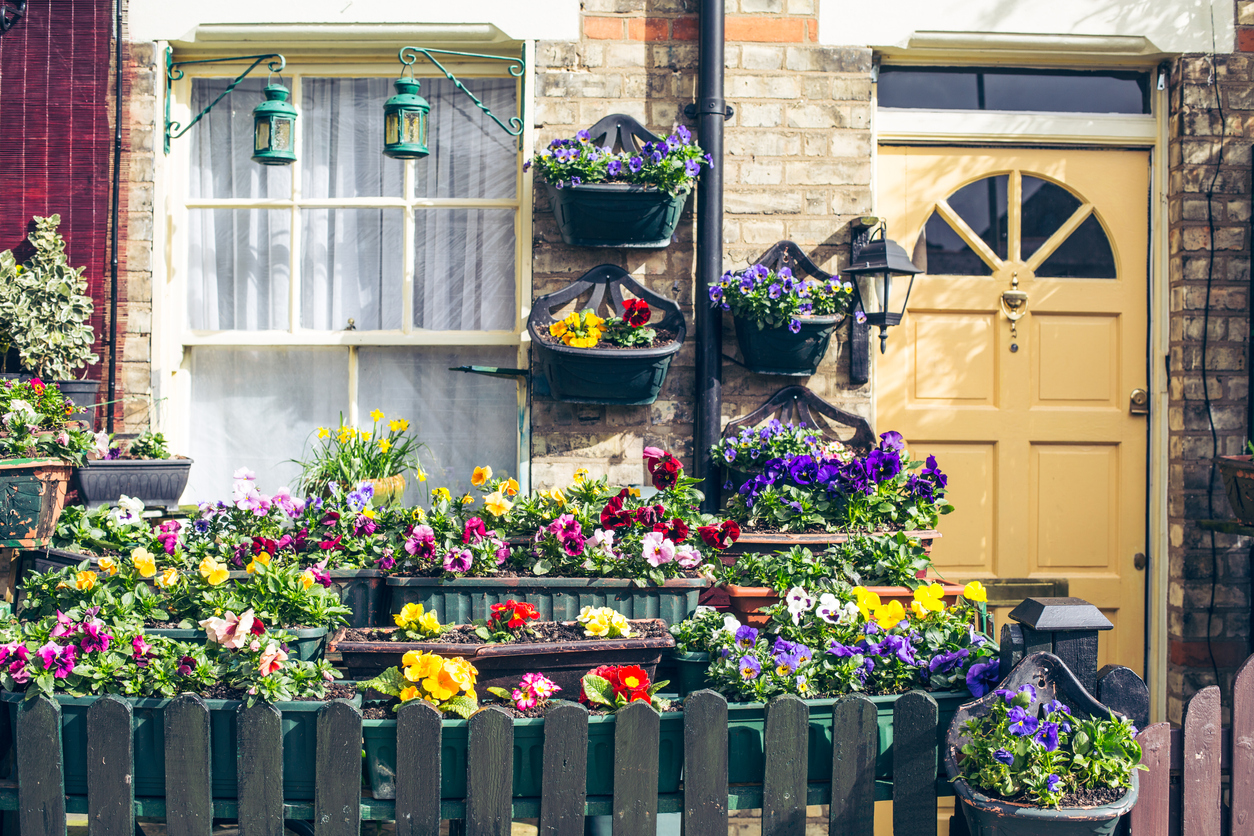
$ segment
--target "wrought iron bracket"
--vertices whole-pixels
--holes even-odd
[[[511,136],[521,139],[524,125],[523,118],[524,107],[522,97],[518,101],[518,115],[509,118],[507,124],[494,114],[481,100],[465,87],[459,79],[434,57],[432,53],[507,62],[507,70],[512,78],[521,78],[525,71],[525,62],[523,57],[513,57],[406,46],[400,49],[398,56],[401,63],[410,68],[411,76],[419,55],[423,56],[442,72],[447,79],[453,82],[456,88],[467,95],[475,105]]]
[[[483,375],[492,377],[507,378],[520,378],[524,380],[530,380],[531,374],[528,370],[515,368],[471,365],[465,365],[456,367],[449,367],[448,371],[458,371],[466,373]]]
[[[3,0],[0,4],[0,34],[5,33],[25,15],[27,8],[27,0]]]
[[[164,130],[164,153],[169,154],[171,140],[183,136],[229,94],[258,66],[269,58],[268,68],[271,73],[280,73],[286,66],[285,58],[278,53],[183,61],[174,61],[171,49],[167,48],[166,57],[165,123]],[[253,63],[240,74],[207,106],[200,111],[185,127],[171,119],[172,83],[184,78],[183,66],[205,64],[249,61]]]

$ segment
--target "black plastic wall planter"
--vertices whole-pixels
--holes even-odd
[[[687,198],[686,194],[672,195],[652,187],[628,184],[608,183],[547,188],[555,219],[564,242],[569,246],[631,248],[664,248],[670,245]]]
[[[179,499],[188,481],[193,459],[145,460],[132,460],[118,459],[94,461],[76,471],[76,482],[80,497],[89,510],[117,502],[122,495],[143,500],[145,505],[165,507],[168,511],[177,511]]]
[[[734,317],[735,330],[745,366],[754,373],[776,375],[807,376],[815,374],[828,349],[835,328],[843,320],[843,316],[800,317],[800,330],[794,334],[787,326],[759,329],[756,321]]]
[[[562,290],[541,297],[533,304],[528,325],[536,360],[554,399],[567,402],[630,405],[652,404],[658,396],[674,356],[681,348],[686,332],[684,318],[676,303],[645,288],[620,267],[607,264],[596,267]],[[579,348],[549,341],[548,326],[559,318],[553,312],[575,302],[575,310],[589,309],[602,314],[605,307],[618,316],[624,312],[623,288],[664,315],[653,327],[675,333],[675,340],[659,347],[626,349],[597,347]],[[580,305],[579,298],[590,293],[586,303]]]
[[[75,412],[68,416],[68,420],[81,421],[88,430],[94,429],[97,406],[99,399],[100,380],[68,380],[55,382],[62,393],[76,408]]]

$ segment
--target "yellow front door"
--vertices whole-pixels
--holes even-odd
[[[890,236],[928,265],[914,283],[906,318],[889,332],[888,352],[876,359],[877,428],[902,432],[914,457],[933,453],[950,478],[950,498],[957,510],[943,519],[933,557],[941,574],[951,578],[1067,578],[1071,595],[1090,600],[1116,625],[1101,637],[1099,664],[1119,663],[1144,673],[1144,563],[1135,556],[1145,551],[1147,418],[1130,410],[1132,393],[1147,386],[1147,261],[1149,158],[1144,151],[883,147],[879,149],[877,199]]]

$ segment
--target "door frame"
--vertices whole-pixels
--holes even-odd
[[[879,145],[1014,145],[1149,150],[1150,158],[1148,285],[1146,361],[1151,400],[1148,428],[1146,536],[1145,655],[1144,668],[1150,692],[1151,722],[1166,720],[1168,547],[1168,402],[1167,359],[1169,351],[1169,317],[1167,192],[1168,176],[1168,98],[1164,64],[1147,64],[1142,60],[1120,68],[1151,73],[1151,115],[1134,116],[983,111],[979,112],[878,108],[876,85],[872,84],[872,212],[878,212],[877,173]],[[966,53],[939,60],[931,56],[928,64],[941,66],[1004,64],[1005,58]],[[871,414],[877,409],[876,387],[872,385]],[[902,56],[893,56],[892,63],[913,63]],[[1082,55],[1077,56],[1073,67],[1085,65]]]

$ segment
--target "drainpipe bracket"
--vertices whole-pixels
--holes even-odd
[[[684,106],[684,116],[691,120],[697,119],[699,115],[716,114],[722,114],[725,121],[731,119],[735,113],[734,108],[722,99],[702,99],[697,103],[690,103]]]

